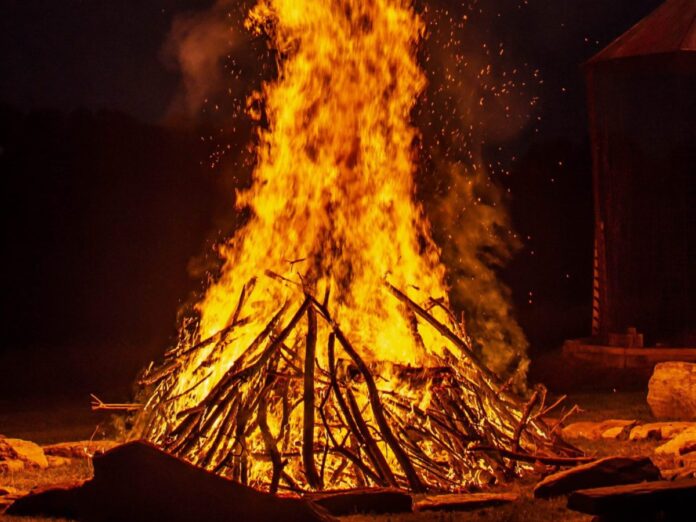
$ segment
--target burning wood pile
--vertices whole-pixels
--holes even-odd
[[[545,393],[535,392],[526,404],[513,397],[476,358],[464,332],[455,333],[458,324],[445,325],[394,286],[388,285],[393,298],[402,303],[405,319],[411,323],[414,343],[424,344],[417,327],[427,325],[458,349],[458,358],[448,353],[439,358],[436,368],[366,363],[332,317],[325,304],[308,293],[294,310],[286,303],[197,405],[179,413],[171,424],[163,425],[157,411],[178,398],[173,392],[178,380],[177,370],[205,347],[220,348],[231,341],[244,308],[245,292],[239,297],[231,327],[193,346],[171,350],[163,366],[147,375],[143,383],[156,386],[142,416],[144,434],[172,454],[254,487],[275,492],[281,489],[296,491],[381,486],[397,487],[419,492],[430,490],[454,490],[506,481],[517,476],[537,461],[555,465],[572,463],[578,452],[553,435],[541,418],[558,404],[545,405]],[[324,347],[317,344],[319,320],[332,330]],[[443,307],[441,303],[433,301],[429,305]]]
[[[410,123],[410,113],[426,82],[414,53],[425,27],[407,0],[262,0],[249,14],[248,27],[268,36],[279,57],[279,77],[249,99],[249,114],[263,122],[258,138],[258,154],[252,187],[238,195],[238,206],[250,211],[251,218],[219,252],[224,265],[199,304],[194,318],[183,326],[180,343],[166,355],[163,365],[148,371],[142,381],[148,394],[135,431],[169,452],[205,468],[260,489],[302,491],[387,486],[419,491],[456,491],[511,479],[539,461],[557,465],[573,461],[578,452],[555,437],[542,419],[555,405],[545,405],[545,394],[538,390],[527,403],[515,398],[481,362],[463,324],[448,307],[446,273],[422,210],[414,198],[415,145],[418,134]]]

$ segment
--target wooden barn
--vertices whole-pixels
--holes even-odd
[[[585,64],[593,160],[596,228],[595,239],[595,270],[593,316],[593,336],[610,344],[624,345],[696,346],[696,0],[668,0],[651,14],[614,41]]]

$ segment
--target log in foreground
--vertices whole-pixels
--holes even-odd
[[[448,492],[506,482],[532,468],[536,460],[569,467],[584,462],[580,451],[564,442],[543,421],[546,393],[537,391],[528,402],[510,393],[478,359],[462,324],[451,323],[454,313],[439,313],[413,302],[406,294],[387,284],[380,294],[401,309],[415,346],[422,350],[424,365],[417,367],[364,357],[366,339],[350,339],[327,306],[327,299],[320,301],[300,286],[295,303],[285,302],[271,318],[255,319],[258,329],[243,334],[249,346],[236,348],[234,359],[225,354],[242,335],[232,324],[208,340],[189,338],[168,353],[165,361],[142,379],[148,399],[138,417],[135,433],[178,457],[259,490],[305,492],[377,487],[390,487],[419,492]],[[234,315],[248,320],[253,311],[242,306],[251,296],[243,295]],[[189,373],[183,386],[179,373],[185,368]],[[426,337],[433,346],[425,347]],[[447,309],[439,302],[437,310]]]
[[[213,474],[171,456],[145,442],[131,442],[94,458],[94,478],[81,485],[68,489],[56,489],[29,495],[18,500],[7,510],[7,515],[60,517],[90,522],[135,521],[151,522],[157,520],[188,522],[198,520],[236,520],[264,522],[271,520],[324,522],[335,520],[322,508],[300,498],[283,498],[257,491]]]
[[[361,513],[382,514],[409,513],[413,511],[413,500],[411,495],[400,490],[389,488],[368,488],[345,491],[325,492],[308,494],[305,498],[323,507],[331,514],[337,516],[343,516]]]
[[[480,493],[458,494],[447,494],[430,497],[426,497],[416,502],[415,507],[415,511],[467,511],[503,505],[517,501],[519,497],[516,493]]]
[[[581,490],[575,492],[570,495],[567,503],[569,509],[599,516],[601,520],[632,520],[649,521],[653,520],[672,521],[692,520],[694,512],[694,499],[696,499],[696,479],[673,482],[667,481],[649,482],[638,484]]]
[[[648,457],[608,457],[567,470],[562,471],[548,476],[538,483],[534,489],[534,497],[539,498],[547,498],[569,494],[576,490],[638,483],[645,481],[654,481],[660,479],[660,471]]]

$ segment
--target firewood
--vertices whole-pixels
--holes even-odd
[[[321,481],[315,465],[313,452],[314,442],[314,364],[317,335],[317,324],[316,313],[312,307],[309,307],[307,311],[308,330],[306,338],[305,365],[304,364],[303,422],[303,464],[308,483],[312,488],[321,489]]]
[[[380,363],[366,362],[330,314],[326,297],[321,304],[308,293],[289,321],[281,323],[292,303],[287,300],[225,373],[196,403],[175,413],[173,426],[156,422],[160,412],[197,393],[211,372],[198,371],[194,384],[182,392],[176,391],[176,374],[172,372],[158,381],[140,416],[143,432],[173,453],[223,475],[273,491],[300,491],[363,486],[389,486],[421,492],[428,488],[447,491],[460,489],[464,484],[483,486],[495,480],[505,481],[529,468],[529,463],[542,462],[560,466],[572,466],[585,461],[576,449],[560,440],[539,418],[546,408],[543,390],[538,390],[526,404],[501,388],[498,379],[477,362],[467,340],[434,318],[432,314],[392,287],[391,291],[402,303],[415,343],[423,343],[417,322],[421,318],[460,350],[462,360],[447,350],[441,355],[431,354],[437,366],[422,368],[388,365],[389,374],[406,390],[429,389],[429,401],[423,408],[397,389],[380,389]],[[204,357],[206,368],[215,364],[215,351],[226,342],[223,337],[213,339]],[[323,356],[317,352],[318,318],[328,339]],[[229,322],[239,321],[246,298],[242,294]],[[258,475],[257,461],[268,462],[272,468],[267,479]],[[201,356],[180,351],[171,353],[173,362]],[[337,358],[338,346],[345,358]]]

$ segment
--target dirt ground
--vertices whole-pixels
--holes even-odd
[[[118,424],[111,421],[108,415],[95,415],[89,410],[88,399],[81,404],[70,401],[57,401],[53,404],[40,403],[12,404],[0,402],[0,433],[9,437],[21,438],[43,444],[72,440],[87,440],[96,432],[100,435],[114,435],[119,428]],[[532,499],[533,480],[529,479],[502,487],[503,491],[517,491],[521,497],[520,501],[510,505],[467,512],[416,513],[407,515],[361,516],[344,517],[345,522],[417,522],[429,520],[445,522],[484,521],[534,522],[557,521],[588,521],[592,518],[565,509],[565,498],[547,501]],[[582,411],[574,416],[573,420],[600,420],[612,418],[629,419],[648,421],[652,418],[645,402],[645,393],[609,393],[573,395],[568,398],[569,404],[578,404]],[[19,473],[0,473],[0,486],[9,486],[28,491],[31,487],[63,484],[89,478],[93,472],[89,461],[74,461],[69,465],[44,471],[26,471]],[[623,441],[574,442],[588,454],[597,456],[616,455],[650,455],[657,443],[652,441],[635,443]],[[18,518],[0,515],[1,522],[47,522],[49,519]]]

